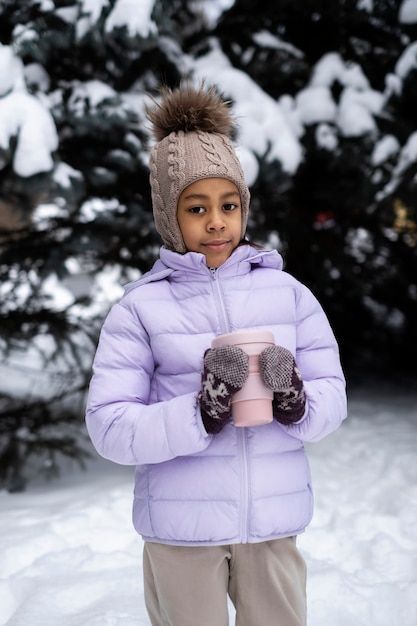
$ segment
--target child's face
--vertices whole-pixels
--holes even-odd
[[[179,198],[177,208],[177,219],[187,250],[205,254],[207,267],[217,268],[228,259],[241,240],[242,214],[240,196],[238,189],[234,183],[226,179],[220,178],[208,178],[196,181],[184,189]]]

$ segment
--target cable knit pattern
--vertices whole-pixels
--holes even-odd
[[[169,136],[168,151],[168,159],[167,157],[168,168],[167,173],[172,185],[171,192],[175,197],[178,193],[178,189],[180,189],[186,181],[186,177],[185,170],[186,166],[184,144],[183,140],[184,138],[184,132],[179,130],[178,134],[172,132]]]
[[[213,140],[212,141],[213,136],[208,133],[199,132],[198,137],[201,142],[201,146],[205,151],[206,157],[209,162],[207,165],[209,173],[214,175],[219,173],[222,175],[226,173],[227,175],[227,171],[223,162],[220,154]],[[220,136],[215,136],[218,137],[220,140]]]

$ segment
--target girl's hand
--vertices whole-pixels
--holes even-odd
[[[274,391],[273,406],[273,414],[275,419],[282,424],[288,425],[298,421],[304,416],[306,401],[303,382],[301,375],[297,367],[292,353],[284,347],[275,345],[268,347],[261,352],[259,359],[260,374],[263,380],[268,387]]]
[[[223,347],[209,349],[205,352],[202,377],[202,386],[199,395],[199,399],[202,419],[207,433],[216,434],[221,431],[231,418],[231,405],[232,395],[241,389],[249,376],[249,360],[247,354],[237,346],[221,346]]]

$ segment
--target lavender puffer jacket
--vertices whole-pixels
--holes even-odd
[[[86,416],[87,427],[94,446],[102,456],[117,463],[136,465],[133,525],[145,540],[184,545],[205,545],[257,542],[301,533],[312,518],[313,499],[309,466],[303,442],[317,441],[337,428],[346,416],[345,384],[334,335],[319,303],[309,290],[282,270],[282,258],[274,251],[259,251],[244,244],[217,270],[207,269],[204,256],[196,253],[178,254],[162,248],[160,258],[151,271],[129,286],[120,302],[113,307],[104,323],[94,363]],[[215,335],[249,328],[267,329],[273,332],[276,343],[292,351],[304,380],[308,407],[302,421],[292,426],[283,426],[276,422],[254,428],[237,428],[230,424],[217,436],[208,435],[204,430],[197,400],[201,379],[202,358]]]

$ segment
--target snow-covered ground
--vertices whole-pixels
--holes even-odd
[[[298,540],[308,565],[308,626],[417,626],[417,394],[390,390],[381,385],[381,389],[371,392],[367,389],[352,392],[348,419],[340,429],[323,441],[309,446],[316,496],[316,509],[313,521],[305,534]],[[0,493],[0,626],[138,626],[149,624],[143,600],[141,566],[141,540],[135,535],[130,522],[133,479],[133,469],[97,460],[85,474],[74,470],[53,483],[34,482],[23,494]]]

